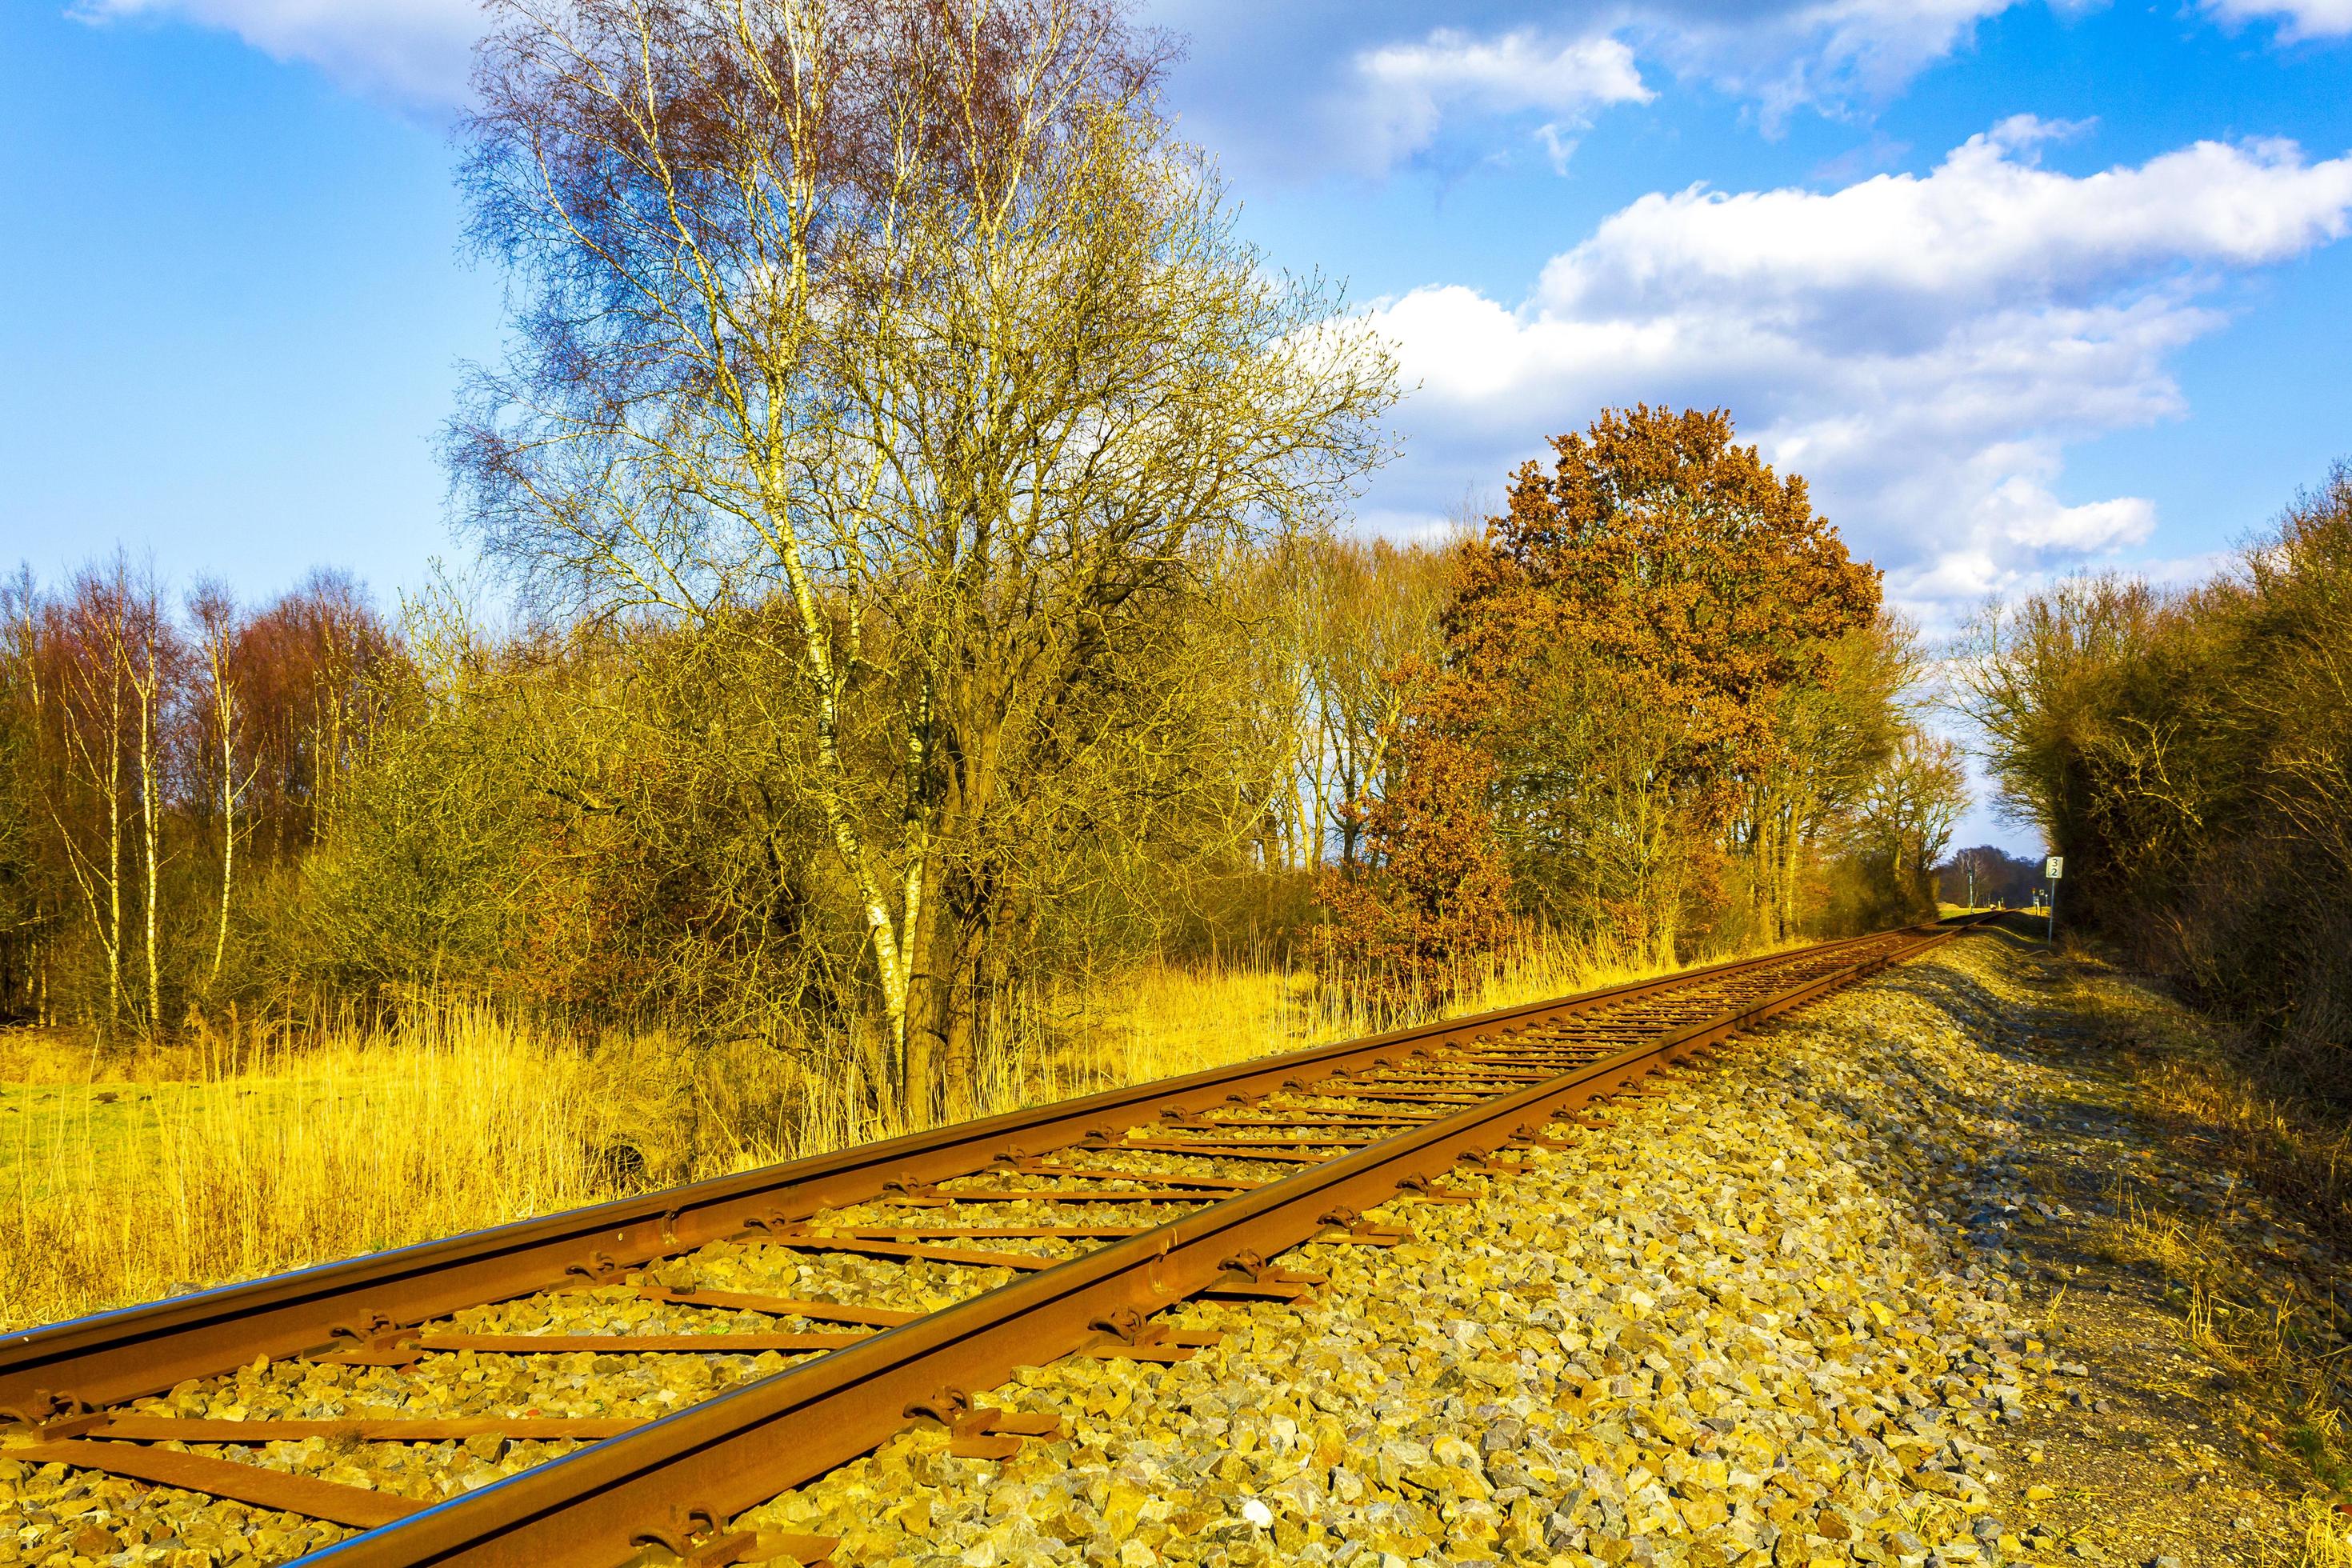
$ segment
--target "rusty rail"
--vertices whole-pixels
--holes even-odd
[[[952,1410],[965,1389],[1115,1336],[1134,1342],[1152,1313],[1202,1293],[1283,1297],[1305,1287],[1262,1262],[1410,1189],[1426,1191],[1454,1163],[1541,1140],[1545,1124],[1654,1069],[1954,936],[1973,921],[1853,939],[1242,1064],[44,1329],[0,1337],[0,1407],[61,1461],[108,1468],[101,1454],[158,1435],[101,1407],[267,1357],[422,1353],[435,1339],[396,1332],[457,1310],[602,1279],[724,1238],[757,1234],[787,1245],[1025,1268],[1013,1282],[926,1316],[829,1309],[837,1321],[882,1326],[862,1336],[799,1335],[827,1352],[673,1415],[597,1440],[565,1457],[439,1505],[342,1499],[349,1523],[376,1527],[305,1561],[350,1568],[444,1563],[615,1564],[652,1542],[714,1564],[755,1553],[724,1529],[733,1515],[877,1446],[920,1411]],[[1160,1171],[1135,1172],[1172,1190],[1136,1194],[1098,1188],[1020,1194],[1049,1203],[1185,1201],[1202,1205],[1157,1226],[1076,1230],[1104,1244],[1066,1260],[916,1245],[914,1229],[808,1235],[799,1223],[829,1208],[927,1192],[1013,1161],[1024,1173],[1105,1179],[1118,1170],[1048,1164],[1037,1156],[1076,1149],[1204,1151],[1276,1165],[1263,1184]],[[1208,1110],[1318,1096],[1351,1105],[1260,1120],[1209,1120]],[[1225,1138],[1120,1141],[1124,1131],[1153,1126]],[[1251,1140],[1250,1127],[1325,1129],[1325,1135]],[[293,1494],[270,1505],[333,1519],[336,1500],[306,1508]],[[117,1472],[172,1468],[163,1451]],[[961,1190],[945,1201],[987,1202],[985,1191]]]

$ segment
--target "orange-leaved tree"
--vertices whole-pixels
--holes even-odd
[[[1510,875],[1495,826],[1493,758],[1476,739],[1476,726],[1459,705],[1475,695],[1452,674],[1433,672],[1410,660],[1380,678],[1402,695],[1402,716],[1389,734],[1390,784],[1384,793],[1365,797],[1358,821],[1365,853],[1324,873],[1321,883],[1340,952],[1365,967],[1372,985],[1395,994],[1431,998],[1496,945],[1509,925]]]
[[[1525,464],[1513,479],[1507,510],[1465,549],[1459,584],[1444,617],[1445,671],[1406,725],[1435,733],[1400,749],[1403,759],[1441,758],[1457,773],[1483,771],[1486,830],[1494,834],[1517,906],[1581,934],[1618,938],[1664,960],[1706,912],[1715,885],[1719,829],[1738,803],[1740,779],[1772,764],[1780,744],[1776,699],[1797,683],[1822,679],[1834,642],[1877,614],[1879,581],[1812,510],[1803,479],[1776,475],[1751,447],[1734,446],[1728,414],[1643,407],[1605,411],[1586,432],[1555,437],[1552,465]],[[1466,831],[1474,816],[1454,805],[1443,818],[1420,807],[1427,788],[1405,778],[1393,790],[1371,826],[1377,864],[1435,863],[1418,839]],[[1374,874],[1342,916],[1363,926],[1362,904],[1402,896],[1402,885]],[[1454,752],[1476,753],[1478,771],[1454,760]],[[1480,865],[1483,858],[1455,847],[1452,858]]]

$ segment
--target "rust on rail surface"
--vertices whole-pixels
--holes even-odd
[[[1467,1202],[1439,1179],[1460,1162],[1507,1166],[1497,1151],[1543,1142],[1545,1128],[1665,1065],[1958,934],[1966,921],[1837,942],[1241,1064],[0,1339],[0,1415],[15,1417],[10,1455],[142,1478],[364,1529],[305,1563],[373,1568],[450,1563],[610,1566],[652,1546],[706,1565],[823,1546],[812,1538],[756,1537],[730,1528],[734,1515],[872,1448],[919,1416],[945,1421],[966,1458],[1001,1457],[1034,1419],[980,1409],[961,1391],[1000,1384],[1017,1367],[1074,1354],[1181,1361],[1217,1338],[1150,1321],[1186,1299],[1297,1300],[1322,1281],[1266,1261],[1307,1240],[1390,1247],[1411,1232],[1363,1220],[1363,1211],[1399,1196]],[[391,1366],[436,1352],[525,1355],[608,1347],[635,1353],[824,1352],[656,1421],[457,1420],[180,1421],[102,1408],[268,1357]],[[146,1446],[167,1441],[268,1441],[331,1430],[378,1441],[443,1441],[479,1432],[579,1438],[585,1447],[438,1505]],[[772,1247],[1013,1271],[1013,1280],[932,1313],[667,1284],[635,1270],[728,1237]],[[617,1289],[656,1302],[850,1324],[865,1331],[485,1334],[429,1326],[462,1308],[583,1288]],[[825,1210],[873,1202],[920,1211],[1002,1203],[1196,1205],[1162,1223],[922,1226],[829,1223]],[[1256,1179],[1068,1163],[1129,1153],[1248,1161]],[[950,1243],[1028,1239],[1101,1242],[1072,1257],[1048,1257]],[[961,1188],[944,1183],[1010,1178],[1138,1185]]]

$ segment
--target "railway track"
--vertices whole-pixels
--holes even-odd
[[[168,1515],[227,1502],[311,1521],[319,1568],[404,1568],[431,1563],[612,1565],[648,1554],[701,1565],[828,1555],[832,1541],[735,1529],[735,1516],[876,1447],[915,1421],[943,1424],[959,1456],[996,1459],[1055,1429],[1053,1417],[991,1410],[971,1399],[1021,1367],[1075,1354],[1176,1362],[1214,1339],[1154,1321],[1164,1309],[1195,1298],[1295,1300],[1320,1281],[1273,1261],[1303,1242],[1392,1246],[1411,1232],[1363,1217],[1391,1200],[1465,1201],[1444,1178],[1459,1163],[1503,1162],[1644,1075],[1958,934],[1969,921],[1880,933],[1242,1064],[0,1338],[0,1459],[153,1484]],[[544,1460],[445,1500],[432,1472],[488,1453]],[[424,1496],[345,1479],[358,1452],[421,1457],[400,1476]],[[685,1367],[687,1396],[644,1369]]]

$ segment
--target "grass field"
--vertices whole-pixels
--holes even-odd
[[[521,1026],[488,1005],[453,1001],[417,1009],[394,1031],[324,1028],[297,1039],[213,1041],[130,1059],[98,1058],[53,1035],[0,1036],[0,1330],[18,1327],[328,1260],[912,1131],[905,1119],[877,1112],[836,1051],[787,1053],[755,1045],[693,1046],[657,1033],[584,1037]],[[970,1110],[981,1115],[1362,1034],[1396,1021],[1368,1010],[1358,991],[1274,964],[1239,963],[1208,971],[1150,965],[1089,994],[1062,998],[1004,1017]],[[1456,987],[1454,1012],[1472,1013],[1654,972],[1551,940],[1534,940]]]

